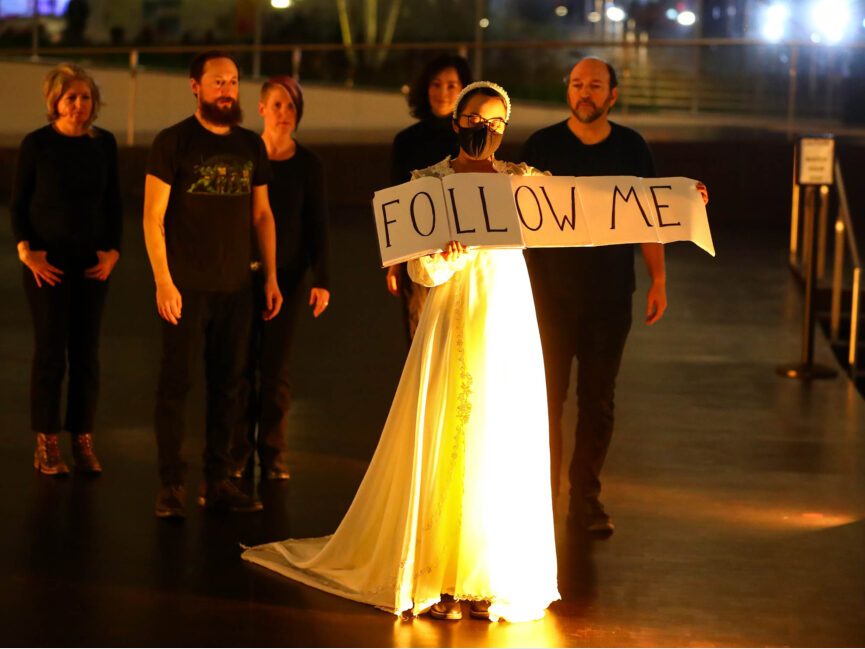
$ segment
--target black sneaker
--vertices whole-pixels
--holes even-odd
[[[605,510],[602,503],[596,498],[588,498],[582,502],[582,507],[575,509],[573,505],[568,515],[568,524],[571,528],[584,531],[590,534],[601,536],[610,536],[614,531],[615,527],[610,517]]]
[[[211,511],[227,511],[243,513],[257,512],[263,509],[263,503],[256,498],[245,493],[227,478],[216,482],[209,482],[204,485],[198,500],[199,505]]]
[[[185,518],[186,514],[186,494],[185,489],[182,485],[176,484],[171,485],[165,485],[161,487],[157,495],[155,507],[155,515],[159,518]]]
[[[461,604],[450,595],[442,595],[442,600],[433,605],[429,610],[430,617],[440,620],[458,620],[462,619]]]
[[[470,605],[470,614],[472,618],[490,620],[490,608],[491,602],[486,600],[481,600],[479,601],[472,601]]]

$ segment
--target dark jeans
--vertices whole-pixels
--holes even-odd
[[[253,449],[257,450],[261,466],[265,468],[287,468],[286,441],[291,396],[289,370],[290,353],[296,327],[297,315],[306,294],[304,281],[295,273],[277,271],[277,280],[284,299],[283,307],[275,318],[266,322],[260,317],[264,307],[263,279],[260,273],[254,273],[254,295],[256,308],[252,318],[249,361],[244,382],[244,393],[246,398],[245,415],[235,428],[231,446],[231,459],[234,466],[239,468],[252,462]]]
[[[407,263],[400,263],[399,268],[399,289],[408,348],[410,348],[421,316],[422,310],[430,289],[412,281],[407,270]]]
[[[38,287],[30,269],[23,267],[23,284],[33,320],[35,344],[31,375],[31,428],[36,432],[56,434],[65,428],[73,434],[92,432],[99,389],[99,370],[98,347],[101,322],[109,283],[84,277],[83,272],[90,264],[61,264],[52,258],[51,262],[65,270],[62,281],[53,287],[43,282],[42,287]],[[65,424],[61,426],[60,408],[63,382],[68,360],[69,382],[65,419]]]
[[[203,347],[206,385],[206,437],[204,455],[204,474],[207,481],[223,480],[228,474],[228,449],[233,427],[238,418],[241,404],[241,385],[247,356],[252,304],[250,291],[246,289],[232,293],[217,293],[182,289],[182,316],[178,325],[162,322],[163,340],[162,357],[156,403],[155,426],[158,449],[160,477],[163,485],[183,483],[187,465],[181,456],[185,430],[185,405]]]
[[[571,362],[575,356],[577,360],[577,381],[576,390],[578,411],[574,454],[569,469],[571,508],[577,508],[581,501],[598,497],[601,490],[600,475],[613,433],[615,384],[631,322],[631,302],[613,304],[584,313],[568,302],[542,299],[538,301],[538,317],[545,364],[550,432],[552,490],[554,497],[558,494],[562,457],[562,437],[561,420],[569,383]]]

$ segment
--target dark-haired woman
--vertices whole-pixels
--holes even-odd
[[[317,319],[330,304],[326,202],[322,164],[317,156],[293,138],[303,114],[303,92],[297,81],[289,76],[277,76],[266,81],[261,88],[259,111],[264,123],[262,136],[273,171],[273,180],[268,185],[268,194],[276,225],[277,280],[284,299],[283,307],[277,316],[265,322],[256,317],[253,329],[251,368],[248,378],[249,388],[248,420],[241,424],[233,438],[231,453],[235,477],[252,477],[253,453],[258,452],[262,478],[279,480],[290,478],[286,440],[290,400],[289,359],[297,315],[302,302],[306,301]],[[309,269],[312,275],[312,287],[307,295],[305,279]],[[261,287],[257,285],[257,294],[262,295]]]
[[[411,179],[411,171],[424,168],[448,157],[455,157],[459,150],[458,138],[452,127],[451,117],[457,97],[464,87],[472,81],[467,61],[462,57],[454,55],[443,55],[429,61],[411,88],[408,99],[412,116],[418,119],[417,123],[398,133],[393,142],[391,180],[394,185],[406,182]],[[409,346],[415,332],[428,289],[411,281],[407,273],[406,263],[389,267],[386,278],[388,291],[402,299],[404,320]]]
[[[545,382],[538,328],[527,270],[521,250],[469,250],[452,241],[446,251],[408,262],[413,279],[432,287],[376,450],[353,502],[333,536],[290,540],[247,549],[244,558],[308,585],[392,612],[430,613],[435,619],[454,620],[462,618],[461,600],[467,600],[472,617],[516,622],[541,618],[550,603],[559,598],[552,510],[549,488],[550,463]],[[459,156],[415,172],[412,177],[440,177],[462,172],[531,175],[539,172],[523,164],[501,163],[494,158],[510,114],[510,102],[504,89],[487,81],[465,87],[454,116],[461,144]]]
[[[30,394],[31,426],[36,435],[35,468],[45,475],[63,475],[70,472],[59,449],[59,435],[63,429],[71,433],[75,470],[97,474],[103,469],[93,450],[92,436],[99,385],[98,346],[101,320],[111,274],[119,258],[122,216],[117,169],[117,148],[113,134],[93,126],[101,104],[98,87],[90,76],[78,65],[63,63],[50,71],[42,84],[50,124],[25,136],[20,148],[11,201],[12,226],[23,271],[23,283],[34,326],[35,341]],[[65,418],[61,420],[61,395],[68,362],[69,379]]]

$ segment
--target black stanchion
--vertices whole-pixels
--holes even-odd
[[[804,202],[803,243],[803,257],[805,288],[802,334],[802,351],[800,363],[779,366],[776,371],[783,377],[806,380],[832,378],[837,376],[837,371],[830,367],[814,363],[815,310],[814,305],[814,293],[816,278],[816,249],[817,239],[815,231],[815,187],[809,185],[805,190]],[[828,196],[821,194],[821,201],[828,200]]]

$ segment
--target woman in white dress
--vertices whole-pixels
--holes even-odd
[[[528,275],[521,250],[469,250],[452,241],[446,251],[408,262],[413,281],[432,287],[378,446],[352,504],[335,533],[327,537],[276,542],[247,549],[242,557],[313,587],[398,614],[408,611],[416,615],[427,610],[437,619],[460,619],[460,600],[470,601],[472,616],[513,622],[540,619],[551,602],[558,599],[553,519],[549,489],[549,447],[544,373],[538,330]],[[482,172],[527,175],[540,173],[528,166],[497,161],[494,157],[510,115],[510,102],[504,90],[488,81],[467,85],[458,99],[453,121],[460,137],[460,155],[414,173],[413,178],[463,172]]]

